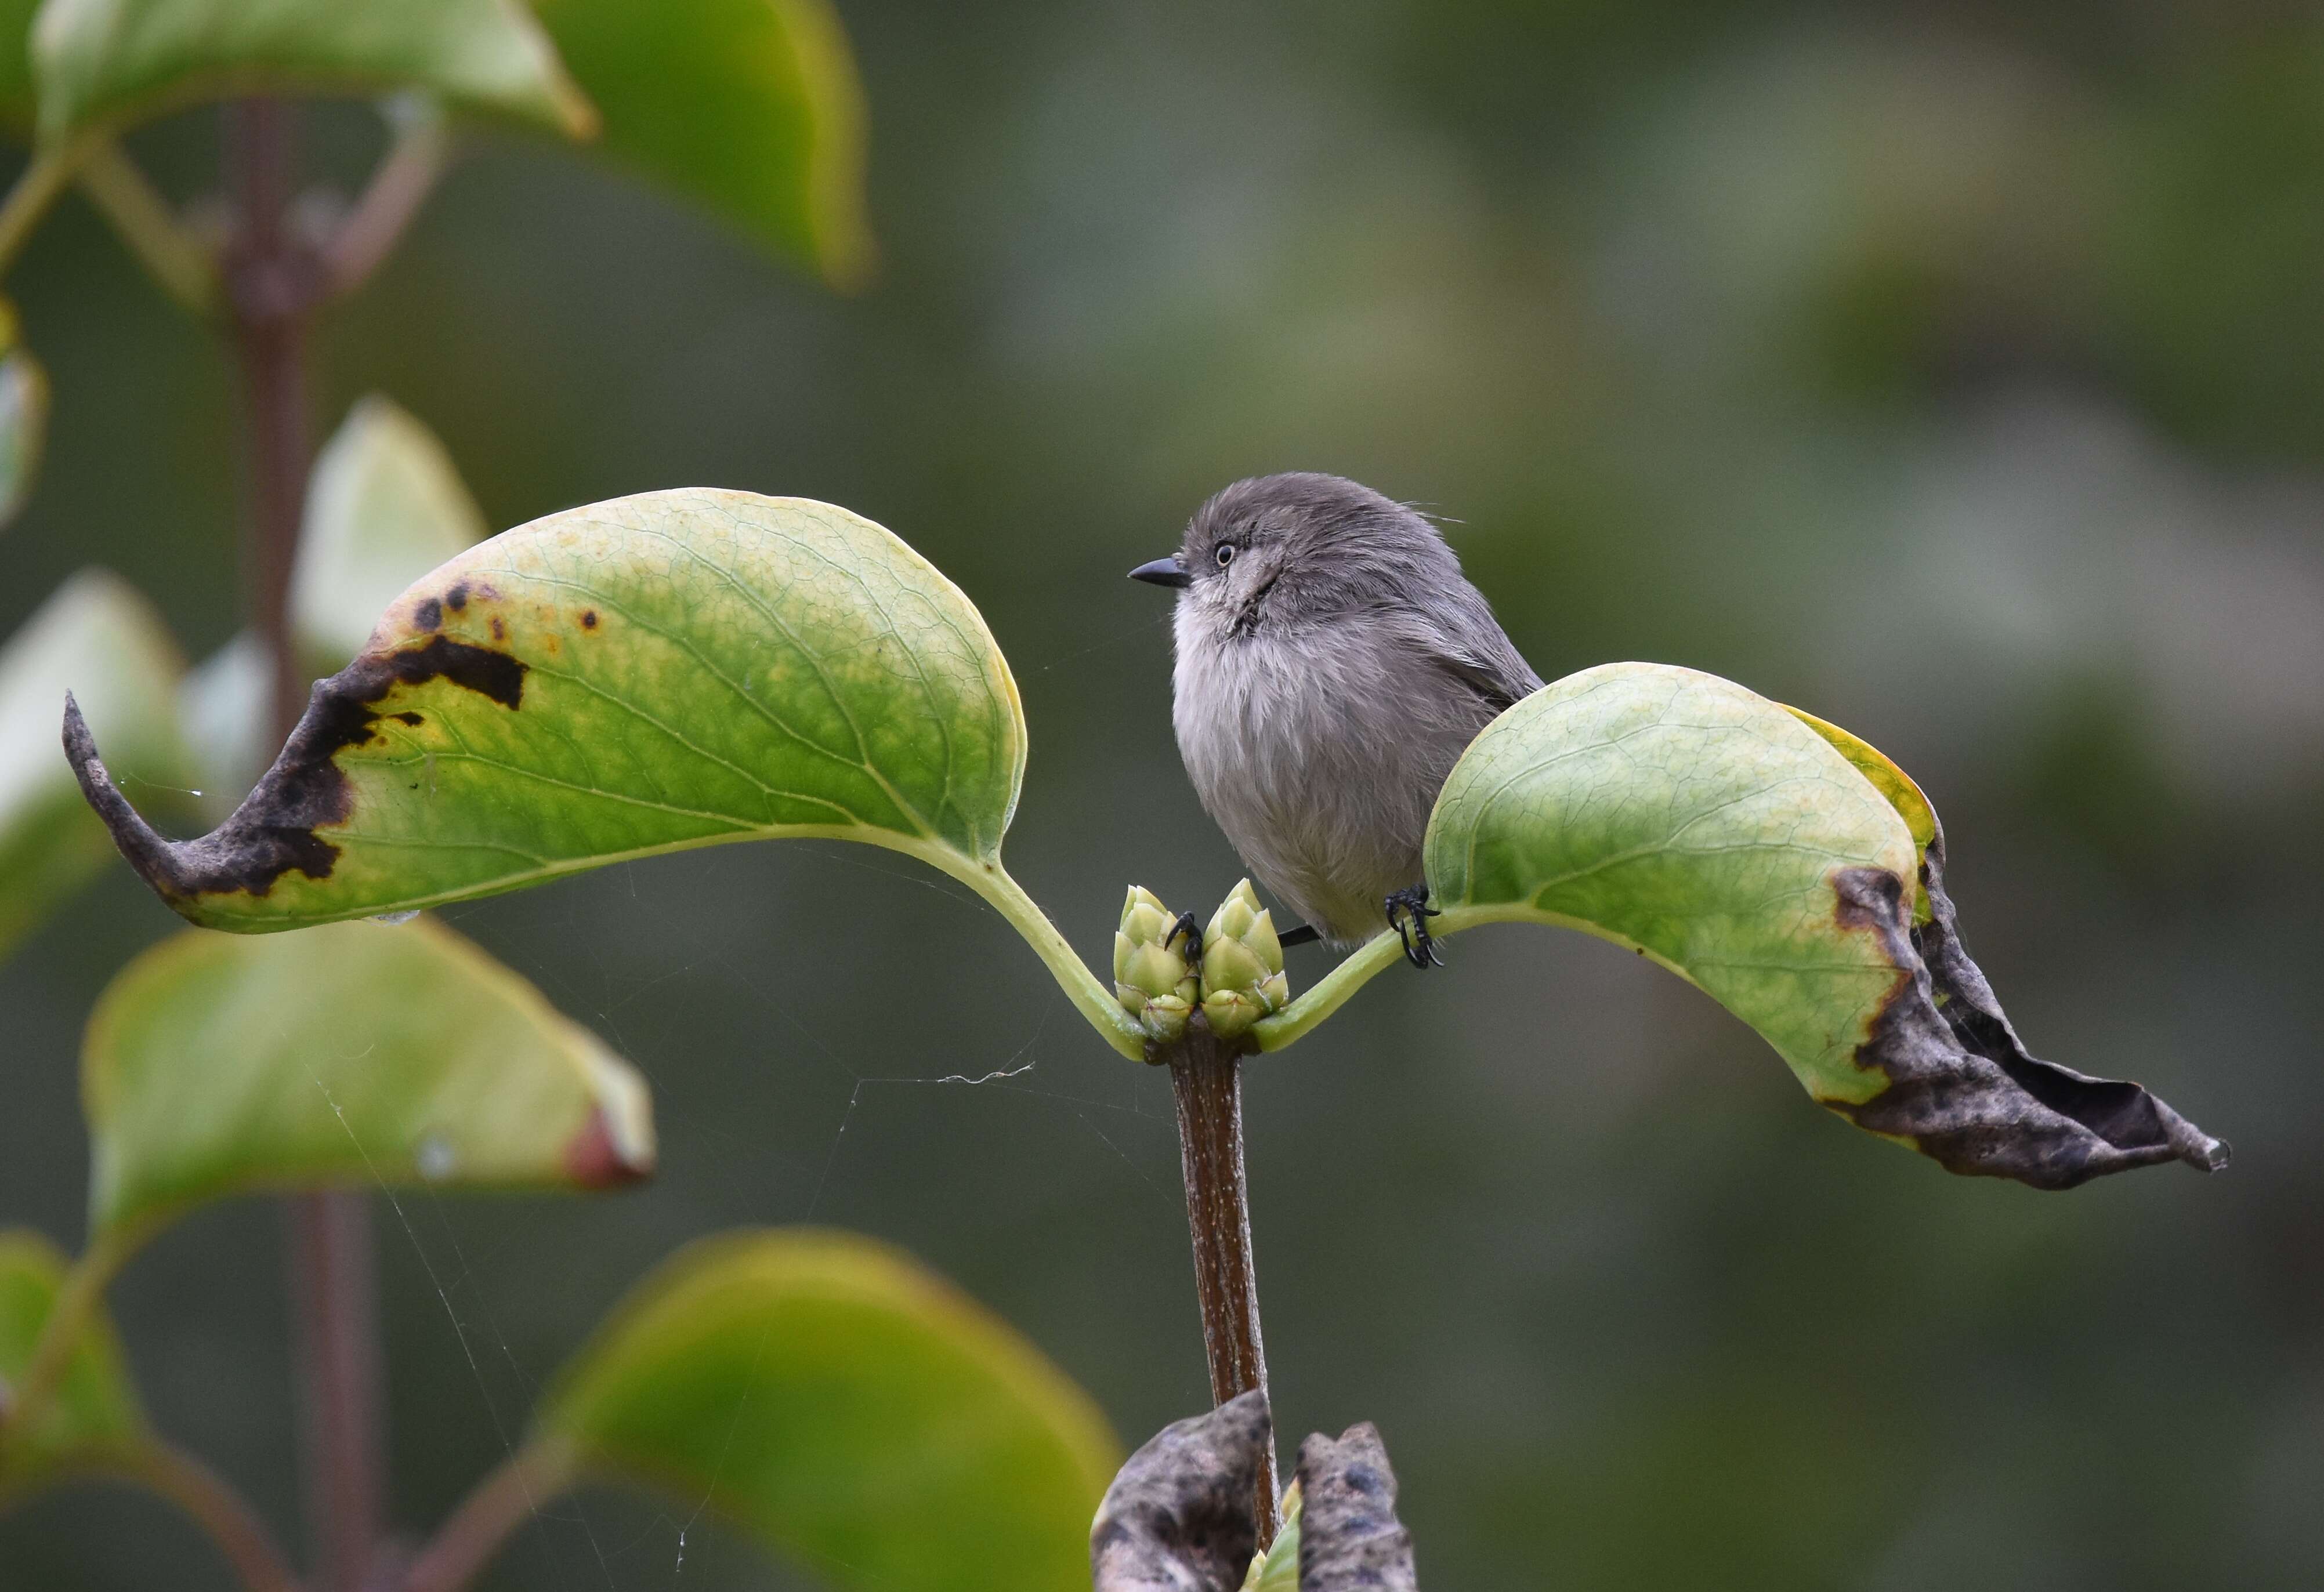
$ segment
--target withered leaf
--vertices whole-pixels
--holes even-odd
[[[1412,1539],[1394,1512],[1397,1486],[1379,1432],[1370,1422],[1350,1427],[1337,1440],[1313,1433],[1300,1446],[1296,1477],[1304,1498],[1298,1581],[1299,1592],[1354,1592],[1371,1587],[1386,1592],[1417,1592]]]
[[[1529,921],[1582,929],[1650,957],[1702,989],[1769,1041],[1815,1100],[1864,1127],[1907,1143],[1956,1173],[2008,1177],[2043,1189],[2070,1188],[2094,1176],[2175,1159],[2211,1171],[2227,1164],[2227,1150],[2136,1085],[2087,1077],[2029,1055],[1964,949],[1944,882],[1944,837],[1923,795],[1890,760],[1848,732],[1706,673],[1630,662],[1596,667],[1545,686],[1481,732],[1447,780],[1432,819],[1425,853],[1442,935],[1489,922]]]
[[[1258,1545],[1255,1493],[1272,1429],[1266,1394],[1254,1389],[1209,1413],[1168,1425],[1130,1457],[1103,1496],[1091,1532],[1091,1555],[1094,1592],[1238,1592]]]

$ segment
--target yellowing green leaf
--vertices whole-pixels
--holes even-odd
[[[29,1430],[20,1431],[11,1422],[14,1397],[0,1394],[0,1500],[43,1484],[92,1452],[115,1452],[143,1441],[147,1430],[116,1334],[100,1305],[86,1312],[63,1369]],[[69,1272],[69,1259],[44,1238],[28,1229],[0,1230],[0,1387],[12,1390],[23,1382],[45,1324],[55,1309]]]
[[[646,6],[631,0],[535,0],[535,7],[565,61],[604,117],[595,149],[610,160],[695,198],[761,244],[812,263],[836,286],[857,284],[870,266],[872,253],[863,197],[864,124],[862,93],[844,32],[827,0],[661,0]]]
[[[545,1436],[570,1444],[584,1466],[656,1486],[688,1507],[707,1503],[775,1549],[806,1562],[833,1588],[890,1592],[1081,1592],[1089,1586],[1089,1523],[1120,1453],[1088,1397],[1006,1325],[896,1251],[847,1235],[795,1231],[733,1234],[693,1244],[639,1286],[547,1394],[539,1420]]]
[[[254,933],[409,910],[510,890],[618,860],[724,842],[802,836],[862,841],[913,855],[967,883],[1012,921],[1092,1026],[1126,1055],[1143,1056],[1144,1035],[1001,866],[999,849],[1016,805],[1026,750],[1022,711],[1010,670],[973,605],[932,566],[881,527],[831,504],[688,488],[619,499],[551,516],[498,536],[444,565],[392,604],[361,656],[318,688],[281,757],[237,810],[206,838],[171,842],[152,831],[111,782],[85,723],[67,713],[65,744],[84,791],[138,871],[178,913],[202,925]]]
[[[450,562],[396,602],[362,657],[324,686],[282,758],[229,823],[207,840],[176,845],[151,835],[96,781],[124,846],[171,904],[194,922],[244,930],[290,927],[480,896],[641,853],[728,841],[797,834],[860,839],[911,852],[964,874],[995,859],[1021,779],[1025,736],[1013,680],[975,609],[934,568],[879,526],[826,504],[689,489],[623,499],[558,514],[493,538]]]
[[[193,1203],[254,1189],[375,1185],[603,1187],[650,1172],[655,1149],[644,1082],[587,1030],[558,1015],[531,986],[439,924],[406,925],[354,924],[258,940],[187,931],[137,958],[108,987],[90,1019],[84,1056],[83,1100],[93,1140],[91,1229],[119,1249]]]
[[[183,665],[162,622],[145,600],[108,571],[90,568],[70,578],[0,650],[0,957],[104,864],[114,850],[103,828],[79,798],[70,770],[57,754],[55,722],[69,690],[78,690],[88,716],[118,749],[123,778],[161,796],[187,784],[187,759],[175,727],[174,692]]]
[[[358,401],[319,456],[310,475],[290,594],[292,621],[302,652],[315,658],[326,671],[339,667],[362,649],[383,613],[414,581],[487,536],[489,528],[438,439],[417,419],[388,400],[373,394]]]
[[[1914,838],[1917,862],[1941,833],[1934,811],[1916,783],[1888,758],[1850,732],[1795,707],[1786,709],[1825,739],[1897,810]],[[1926,923],[1930,911],[1925,888],[1916,883],[1915,921]]]
[[[2089,1078],[2028,1055],[1964,950],[1942,886],[1943,837],[1917,787],[1868,746],[1714,676],[1663,666],[1617,663],[1549,685],[1500,716],[1471,745],[1442,791],[1425,845],[1427,876],[1448,932],[1490,921],[1524,920],[1577,927],[1641,952],[1695,983],[1767,1038],[1816,1100],[1868,1128],[1914,1145],[1951,1169],[2065,1188],[2094,1175],[2173,1159],[2216,1170],[2227,1151],[2136,1085]],[[1914,880],[1924,886],[1932,916],[1914,923]]]
[[[407,88],[429,91],[452,103],[580,135],[591,130],[593,115],[532,17],[514,0],[46,0],[32,27],[31,47],[41,144],[59,148],[96,129],[114,130],[197,101],[265,92],[369,95]]]

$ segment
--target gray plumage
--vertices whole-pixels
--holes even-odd
[[[1201,801],[1259,879],[1334,943],[1353,944],[1388,925],[1384,897],[1422,883],[1421,847],[1431,808],[1453,763],[1487,722],[1542,684],[1507,637],[1435,528],[1420,514],[1356,483],[1303,472],[1242,480],[1216,493],[1192,519],[1178,555],[1135,572],[1142,578],[1176,586],[1174,725],[1185,764]]]

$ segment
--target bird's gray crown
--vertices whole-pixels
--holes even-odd
[[[1460,579],[1458,562],[1433,524],[1417,512],[1359,483],[1330,474],[1300,472],[1249,478],[1226,486],[1205,502],[1190,521],[1178,561],[1192,581],[1186,599],[1244,634],[1268,621],[1295,624],[1397,603],[1413,591]]]

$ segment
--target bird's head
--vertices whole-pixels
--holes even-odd
[[[1354,482],[1325,474],[1291,473],[1240,480],[1214,494],[1192,518],[1178,552],[1132,569],[1131,578],[1179,590],[1182,628],[1190,621],[1220,639],[1301,629],[1362,617],[1395,605],[1422,584],[1460,579],[1457,561],[1434,526],[1416,511]]]

